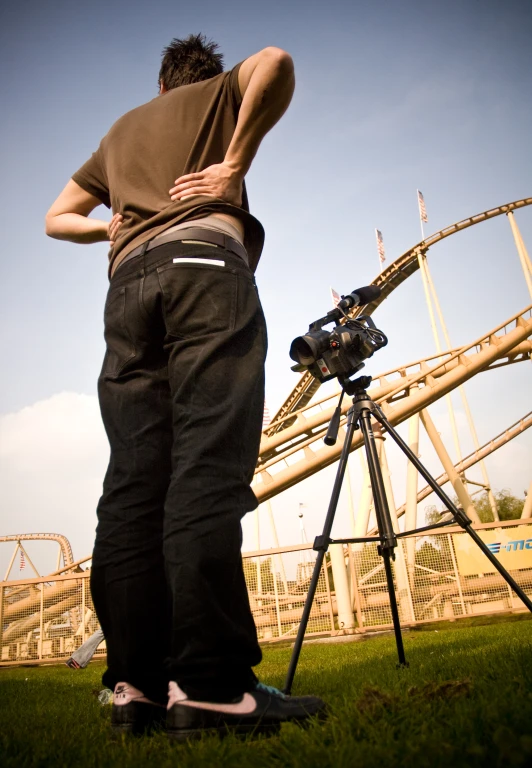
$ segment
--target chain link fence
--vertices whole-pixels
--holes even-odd
[[[457,526],[439,532],[399,539],[393,571],[401,621],[404,626],[468,616],[525,610],[522,603],[467,534]],[[66,659],[99,628],[89,589],[90,570],[61,575],[0,583],[0,665],[40,663]],[[374,543],[348,545],[344,547],[345,571],[333,573],[329,557],[324,561],[306,635],[332,635],[344,631],[360,631],[390,627],[392,622],[382,561]],[[243,559],[251,606],[260,641],[266,643],[293,639],[297,632],[315,561],[312,545],[299,545],[246,554]],[[527,594],[532,597],[532,523],[528,520],[473,526]],[[354,618],[354,629],[344,630],[338,627],[335,577],[342,580],[348,591]],[[96,650],[96,656],[105,656],[104,640]]]

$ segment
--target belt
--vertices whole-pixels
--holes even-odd
[[[136,256],[142,255],[151,250],[167,243],[194,240],[209,243],[225,249],[239,256],[248,265],[248,257],[247,252],[243,245],[233,238],[219,231],[198,227],[191,227],[168,233],[165,237],[164,233],[152,240],[142,244],[128,254],[119,266],[130,260]]]

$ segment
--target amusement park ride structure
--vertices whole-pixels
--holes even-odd
[[[473,485],[487,493],[495,523],[500,519],[483,459],[532,425],[531,412],[486,444],[480,445],[462,385],[478,373],[532,359],[532,304],[461,348],[452,348],[428,266],[427,252],[440,241],[467,228],[504,214],[508,217],[528,291],[532,301],[532,265],[512,212],[532,204],[532,198],[526,198],[480,213],[424,238],[381,271],[372,284],[381,287],[380,298],[350,312],[351,317],[370,314],[413,273],[420,269],[437,353],[377,375],[368,393],[394,427],[409,419],[408,444],[417,455],[420,420],[445,471],[436,479],[439,486],[450,481],[463,510],[475,524],[481,523],[472,501]],[[339,459],[349,403],[343,406],[338,442],[330,447],[322,442],[334,410],[337,391],[315,400],[320,382],[305,372],[263,433],[254,483],[254,492],[268,513],[276,549],[261,552],[258,543],[252,570],[256,567],[255,590],[262,596],[263,573],[260,558],[270,555],[278,565],[279,583],[273,578],[277,609],[280,601],[278,588],[285,593],[286,611],[295,626],[302,609],[295,609],[295,597],[288,597],[288,583],[281,556],[283,551],[310,549],[310,544],[289,548],[279,547],[269,500]],[[8,649],[39,631],[41,657],[46,628],[60,617],[70,616],[71,631],[86,630],[87,615],[94,622],[85,578],[73,582],[70,591],[65,592],[67,575],[81,572],[79,565],[90,560],[90,556],[75,562],[66,537],[49,533],[0,536],[0,542],[14,543],[14,551],[4,581],[0,583],[0,664],[12,658]],[[459,388],[475,451],[463,458],[451,404],[449,410],[457,463],[452,460],[427,410],[429,405]],[[353,545],[347,555],[341,545],[332,545],[330,555],[335,587],[334,609],[338,626],[350,631],[354,626],[353,605],[358,616],[362,616],[359,591],[347,582],[346,562],[361,545]],[[404,504],[395,507],[387,466],[383,434],[376,431],[377,445],[394,529],[399,530],[399,517],[405,516],[405,530],[415,529],[418,503],[432,493],[429,487],[418,490],[418,472],[409,466]],[[413,605],[405,597],[415,566],[415,540],[405,540],[404,555],[400,553],[394,566],[403,618],[414,620]],[[60,547],[56,570],[42,581],[30,560],[22,542],[32,539],[56,541]],[[352,516],[351,533],[358,538],[373,534],[371,519],[372,500],[367,475],[356,516]],[[39,579],[8,580],[18,551],[23,552]],[[532,523],[532,483],[523,509],[522,520]],[[472,482],[464,472],[478,463],[483,482]],[[362,438],[355,436],[350,449],[360,449]],[[436,318],[438,318],[447,349],[440,341]],[[532,592],[532,584],[520,579],[529,596]],[[278,637],[283,634],[278,610]],[[332,611],[333,602],[327,586],[328,601]],[[263,611],[263,600],[256,602]]]

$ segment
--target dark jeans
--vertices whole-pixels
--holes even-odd
[[[135,258],[118,269],[112,279],[105,308],[105,334],[107,349],[99,382],[101,412],[112,451],[98,510],[98,523],[91,575],[92,596],[108,647],[108,667],[102,682],[112,688],[118,681],[128,681],[156,701],[166,701],[168,680],[175,680],[192,697],[226,700],[252,688],[256,680],[250,668],[262,660],[241,563],[241,517],[258,506],[250,485],[258,454],[264,404],[264,363],[267,343],[264,319],[252,272],[238,256],[216,247],[171,242]]]

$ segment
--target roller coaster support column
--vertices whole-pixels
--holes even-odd
[[[522,519],[532,517],[532,481],[530,484],[521,516]]]
[[[418,473],[414,465],[410,462],[407,463],[407,480],[406,497],[405,520],[405,530],[414,530],[417,526],[417,515]],[[419,413],[414,413],[409,420],[409,446],[413,453],[417,456],[419,455]],[[407,560],[410,579],[413,583],[415,564],[415,539],[410,537],[405,540],[407,555]],[[417,385],[411,389],[418,389]]]
[[[372,502],[372,498],[371,483],[366,460],[363,451],[358,450],[362,469],[362,489],[355,524],[354,538],[360,539],[367,535]],[[356,543],[351,545],[354,553],[360,551],[364,548],[364,543]]]
[[[329,548],[337,604],[338,624],[338,629],[352,629],[355,625],[346,566],[343,544],[331,544]]]
[[[474,507],[470,497],[456,470],[451,459],[431,418],[426,409],[420,412],[421,420],[441,462],[451,482],[459,500],[461,506],[466,514],[473,522],[480,523],[480,519]]]
[[[385,489],[390,517],[395,533],[400,533],[397,512],[386,454],[385,445],[385,438],[381,425],[375,421],[372,426]],[[402,543],[398,543],[395,553],[395,570],[398,598],[403,614],[404,620],[414,620],[414,611],[407,568]]]
[[[423,258],[423,264],[429,289],[432,296],[442,331],[448,350],[452,348],[450,339],[445,322],[433,281],[429,269],[427,259]],[[458,388],[460,394],[475,448],[479,451],[480,445],[466,395],[464,386],[460,385]],[[480,460],[479,464],[483,479],[483,485],[487,493],[494,520],[498,521],[499,517],[495,499],[484,462]],[[447,395],[449,407],[452,413],[452,407],[450,394]],[[453,411],[452,422],[456,428]],[[436,342],[439,351],[439,338]],[[462,476],[465,482],[465,472]]]
[[[270,499],[267,499],[265,503],[267,510],[275,547],[279,549],[279,541],[278,537]],[[286,575],[282,556],[278,554],[275,557],[277,558],[283,584],[284,594],[288,594],[288,588]]]
[[[438,354],[442,354],[442,350],[435,318],[429,281],[430,277],[428,271],[426,256],[426,249],[422,250],[420,248],[417,252],[417,256],[419,267],[421,273],[428,310],[436,348]],[[450,393],[446,393],[445,398],[448,406],[449,416],[458,463],[462,460],[461,450],[458,436],[458,432]]]
[[[532,265],[516,222],[512,211],[507,213],[507,214],[515,241],[518,253],[531,298],[532,296]]]

